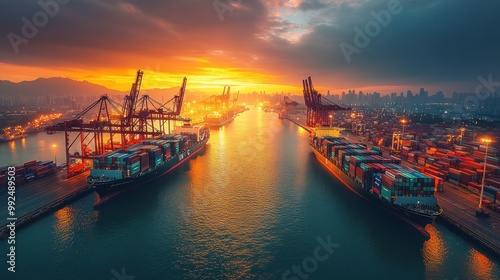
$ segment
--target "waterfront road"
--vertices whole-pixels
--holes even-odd
[[[72,197],[90,189],[85,180],[89,172],[85,172],[70,178],[66,178],[67,174],[65,171],[60,171],[46,177],[30,182],[20,186],[16,186],[15,195],[15,216],[18,220],[17,224],[21,223],[32,215],[38,215],[44,209],[55,207],[64,203]],[[3,190],[0,194],[0,213],[2,213],[0,219],[0,229],[4,228],[8,223],[7,218],[7,203],[9,194]]]
[[[455,227],[461,227],[464,232],[478,239],[485,239],[482,241],[491,247],[500,255],[500,213],[487,209],[491,216],[488,218],[478,218],[474,215],[479,202],[479,195],[461,187],[455,186],[445,182],[444,191],[435,193],[439,203],[444,210],[443,214],[443,218],[447,219],[450,223],[454,223]]]

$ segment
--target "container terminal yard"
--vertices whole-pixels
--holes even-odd
[[[342,112],[335,112],[330,104],[324,105],[320,102],[309,106],[307,112],[290,112],[291,102],[283,102],[276,108],[279,118],[291,121],[309,132],[314,131],[315,125],[311,120],[323,121],[323,126],[342,127],[342,136],[354,143],[359,143],[382,150],[385,157],[395,156],[401,159],[402,165],[419,171],[435,180],[435,195],[443,211],[437,220],[462,234],[466,238],[473,240],[494,254],[500,257],[500,171],[498,143],[500,131],[491,129],[487,130],[475,127],[469,128],[441,122],[432,124],[423,124],[418,122],[418,118],[412,118],[411,114],[403,114],[390,111],[371,110]],[[484,188],[482,199],[480,199],[482,181],[484,180]],[[308,101],[305,93],[306,105]]]
[[[478,142],[485,133],[478,128],[451,128],[442,123],[423,125],[409,115],[372,110],[361,111],[328,102],[322,103],[309,78],[304,84],[304,96],[307,109],[304,115],[293,110],[298,103],[284,96],[279,106],[276,119],[289,120],[310,132],[337,127],[342,131],[338,138],[309,137],[309,141],[321,163],[330,160],[339,167],[336,176],[343,182],[370,192],[365,198],[386,207],[400,223],[406,222],[428,241],[432,235],[425,229],[436,219],[487,250],[495,256],[500,256],[500,208],[499,204],[500,170],[496,146],[498,136],[489,130],[492,142]],[[114,181],[128,180],[130,187],[140,185],[142,171],[149,171],[150,180],[158,178],[152,165],[158,166],[164,156],[165,170],[174,169],[197,153],[180,149],[196,143],[202,134],[207,136],[195,150],[200,151],[208,140],[210,126],[215,130],[231,122],[244,108],[235,106],[237,95],[231,101],[228,86],[221,95],[215,95],[203,102],[208,111],[221,112],[230,118],[208,119],[206,127],[198,126],[195,134],[169,135],[178,122],[188,123],[192,120],[180,116],[186,82],[185,78],[178,95],[163,105],[146,96],[138,97],[143,73],[139,70],[130,92],[120,110],[118,104],[104,96],[70,120],[48,126],[45,131],[51,135],[64,133],[66,162],[58,167],[55,161],[29,161],[15,167],[16,203],[16,230],[22,229],[41,218],[85,197],[93,190],[99,194],[95,207],[113,196],[126,189],[108,192]],[[6,202],[11,194],[7,191],[9,167],[0,167],[0,199]],[[0,223],[0,239],[9,238],[12,231],[8,219]],[[481,211],[477,210],[483,175],[485,183]],[[151,155],[138,150],[147,146],[152,151]],[[4,204],[0,209],[4,214],[9,212],[8,204]],[[104,186],[99,191],[91,186],[96,182]],[[168,161],[171,154],[179,157],[178,162]],[[149,155],[144,161],[133,153]],[[114,174],[109,178],[100,177],[101,173]],[[195,128],[184,124],[181,128],[191,130]],[[111,178],[119,173],[121,179]],[[172,102],[172,109],[164,106]]]
[[[271,279],[294,280],[335,279],[407,279],[500,280],[500,46],[500,9],[500,1],[401,1],[397,0],[191,1],[40,1],[11,1],[0,10],[4,42],[0,59],[0,226],[0,280],[177,279]]]
[[[111,173],[130,180],[129,184],[133,186],[140,185],[140,180],[136,180],[144,173],[150,173],[149,177],[156,176],[160,167],[171,166],[165,173],[172,171],[193,156],[203,148],[209,137],[207,130],[211,124],[219,128],[228,122],[218,120],[212,123],[207,121],[205,125],[190,126],[191,119],[180,116],[188,79],[184,78],[178,94],[164,104],[159,103],[147,95],[140,96],[140,92],[144,71],[138,70],[129,94],[125,96],[123,104],[119,104],[104,95],[71,119],[48,126],[44,130],[50,135],[60,132],[64,133],[65,145],[65,163],[58,167],[54,161],[42,161],[32,160],[18,166],[6,166],[0,168],[0,198],[5,201],[13,194],[17,194],[16,212],[16,227],[20,228],[39,217],[63,206],[92,190],[91,185],[95,185],[105,179],[91,173]],[[236,106],[238,95],[230,101],[230,87],[225,87],[222,96],[212,96],[203,103],[205,112],[216,110],[217,114],[230,115],[230,120],[234,119],[237,113],[245,111],[243,106]],[[8,219],[0,222],[0,238],[8,237]],[[142,150],[143,157],[138,157],[143,147],[159,153],[150,155]],[[7,191],[11,178],[16,187],[14,192]],[[8,213],[8,204],[3,204],[1,213]],[[187,132],[177,135],[169,134],[178,130]],[[110,192],[102,186],[99,192]],[[12,175],[8,175],[12,167],[16,167]],[[89,178],[93,178],[93,183],[89,185]],[[191,151],[191,145],[198,148]],[[179,127],[179,122],[185,124]],[[175,155],[176,161],[171,160]],[[164,140],[158,139],[160,135]],[[104,201],[100,200],[96,205]]]
[[[51,166],[55,165],[49,161],[26,161],[26,168],[22,165],[17,166],[20,171],[24,170],[25,175],[34,172],[30,170],[39,170],[39,174],[35,171],[35,179],[20,185],[15,192],[19,198],[19,203],[18,222],[15,227],[20,226],[20,241],[33,232],[37,237],[40,233],[42,237],[46,238],[44,234],[51,234],[52,227],[59,232],[50,239],[60,240],[58,234],[62,233],[66,234],[73,226],[62,223],[52,224],[53,216],[62,217],[64,213],[70,212],[76,216],[67,219],[71,223],[83,225],[81,214],[90,217],[98,216],[89,222],[90,228],[83,226],[78,226],[78,231],[74,233],[77,238],[83,236],[84,241],[71,241],[71,244],[65,245],[69,247],[71,252],[80,244],[86,247],[94,245],[98,247],[102,246],[101,242],[108,244],[107,236],[112,239],[116,239],[115,244],[121,248],[122,244],[127,243],[134,243],[133,238],[125,240],[117,239],[115,234],[108,231],[116,227],[117,234],[124,234],[122,228],[130,226],[136,229],[136,225],[132,226],[134,220],[140,220],[138,225],[147,227],[153,224],[158,226],[161,230],[149,230],[147,232],[162,235],[162,230],[170,230],[175,224],[174,220],[165,222],[169,214],[165,213],[158,213],[158,215],[152,215],[145,211],[150,211],[156,205],[162,205],[162,207],[168,207],[168,212],[175,211],[173,215],[178,220],[180,213],[176,212],[179,197],[169,201],[163,201],[167,197],[172,197],[172,191],[185,190],[194,190],[202,206],[207,207],[209,201],[215,198],[214,208],[210,211],[211,215],[217,215],[217,221],[222,217],[232,216],[231,212],[226,213],[221,210],[221,205],[218,199],[220,189],[209,189],[212,193],[204,192],[196,193],[201,186],[206,186],[224,184],[226,183],[220,180],[220,173],[213,171],[215,181],[208,181],[202,180],[196,189],[191,189],[187,187],[171,186],[170,182],[166,182],[164,187],[151,188],[147,191],[134,192],[129,196],[125,196],[126,199],[118,199],[117,203],[110,202],[110,206],[100,210],[98,215],[91,210],[94,199],[91,195],[87,195],[90,191],[85,180],[89,174],[86,170],[85,166],[79,170],[73,169],[71,176],[68,179],[68,173],[65,167],[59,166],[59,171],[51,173],[44,173],[42,166]],[[485,235],[476,235],[478,222],[475,217],[474,212],[478,197],[475,193],[466,195],[463,193],[469,191],[458,186],[452,185],[455,189],[450,189],[448,186],[449,182],[445,181],[443,185],[443,193],[436,192],[440,206],[446,211],[437,219],[438,223],[426,227],[432,235],[434,239],[430,239],[430,244],[423,243],[416,236],[412,230],[406,230],[404,222],[398,223],[398,219],[385,216],[385,212],[373,209],[377,215],[372,215],[364,211],[369,210],[371,205],[365,205],[349,193],[344,195],[340,192],[333,190],[331,186],[336,184],[331,179],[331,175],[320,180],[325,182],[325,189],[328,191],[324,199],[329,202],[341,199],[350,201],[347,203],[343,203],[338,206],[347,210],[338,217],[335,217],[333,223],[331,216],[328,217],[329,221],[324,220],[319,222],[324,226],[324,224],[333,225],[338,224],[338,228],[332,231],[332,240],[338,240],[343,245],[334,252],[340,256],[344,256],[347,251],[351,251],[352,244],[342,238],[342,232],[338,231],[341,228],[349,228],[349,219],[356,224],[354,230],[357,232],[365,232],[368,242],[379,243],[385,246],[390,246],[393,242],[397,247],[404,243],[404,256],[412,258],[410,261],[417,264],[420,261],[419,250],[423,250],[426,258],[431,254],[432,258],[438,259],[443,256],[447,258],[456,258],[455,252],[462,254],[461,248],[468,248],[472,247],[472,252],[477,252],[471,256],[479,256],[470,263],[477,264],[484,264],[483,255],[489,258],[499,255],[491,248],[498,245],[492,235],[494,235],[494,229],[483,226],[484,232],[479,233]],[[287,120],[279,120],[277,115],[266,113],[262,110],[253,110],[236,119],[226,127],[212,134],[217,141],[214,141],[207,154],[196,160],[190,167],[194,171],[198,170],[202,177],[213,172],[206,172],[208,166],[212,166],[213,162],[207,161],[207,165],[203,165],[202,169],[199,168],[201,160],[205,160],[211,156],[214,156],[214,151],[223,151],[217,150],[217,145],[223,145],[224,143],[220,141],[222,133],[234,131],[243,128],[235,126],[243,122],[248,124],[257,117],[266,119],[263,125],[277,125],[286,130],[279,130],[280,135],[291,131],[291,133],[282,138],[273,138],[281,143],[286,143],[283,141],[291,141],[290,136],[294,140],[300,140],[299,143],[305,143],[307,148],[307,137],[303,130],[298,128],[293,124]],[[473,247],[467,242],[459,240],[463,238],[453,239],[456,234],[451,235],[448,230],[444,231],[441,222],[445,222],[450,221],[451,214],[458,218],[458,223],[462,228],[459,232],[464,232],[470,222],[473,226],[472,231],[465,236],[470,236],[474,240],[480,240],[481,243],[470,242],[476,246]],[[291,174],[299,170],[299,174],[304,174],[305,171],[315,177],[319,174],[314,172],[314,170],[322,174],[318,167],[322,166],[312,164],[312,158],[307,156],[302,146],[297,152],[301,152],[301,159],[309,169],[294,168],[286,173]],[[403,241],[398,242],[398,237],[394,237],[386,238],[389,240],[376,241],[381,232],[388,233],[387,228],[391,228],[391,231],[396,230],[405,236]],[[200,214],[204,215],[206,211],[198,213],[192,210],[187,212],[187,216],[179,220],[182,224],[191,225]],[[307,129],[311,129],[306,124],[306,119],[304,115],[289,115],[285,117],[293,121]],[[367,136],[356,135],[352,133],[348,133],[342,136],[348,138],[352,142],[363,142],[371,149],[372,143],[366,143],[362,138]],[[455,247],[449,250],[448,256],[439,249],[443,247],[433,245],[434,240],[441,242],[453,242],[454,245],[445,245]],[[252,219],[253,215],[249,215],[239,224],[240,217],[234,220],[237,226],[230,229],[232,231],[238,228],[244,228]],[[112,264],[105,263],[101,265],[104,267],[104,272],[98,272],[105,275],[112,269],[121,265],[122,259],[117,262]],[[230,184],[224,188],[232,192],[236,191],[240,192],[241,188],[245,188],[245,184],[237,185]],[[498,214],[492,210],[490,212],[491,216],[488,220],[484,219],[482,221],[489,223],[498,223]],[[130,213],[121,217],[116,218],[115,213],[124,211],[130,205]],[[261,200],[251,201],[252,204],[258,201],[266,201],[255,210],[264,210],[270,200]],[[95,231],[100,231],[95,234],[101,234],[90,243],[87,243],[89,231],[94,237]],[[321,198],[315,197],[310,197],[314,201],[313,208],[309,204],[308,209],[313,209]],[[318,185],[312,184],[305,187],[311,190],[318,190]],[[154,223],[150,222],[146,222],[140,217],[146,217],[149,219],[157,219]],[[483,249],[484,245],[477,245],[491,242],[489,250]],[[175,180],[179,177],[188,177],[184,174],[180,176],[172,176],[168,181]],[[455,199],[460,198],[465,195],[468,200],[462,200],[458,204]],[[372,219],[377,219],[381,213],[384,221],[369,221]],[[127,265],[127,270],[134,272],[135,266]],[[443,199],[444,195],[448,195],[451,206]],[[236,204],[238,205],[245,204],[244,200],[237,199]],[[273,188],[266,185],[261,190],[268,191]],[[369,244],[365,243],[360,245],[360,248],[369,248]],[[455,214],[451,213],[450,207],[458,208]],[[412,125],[406,125],[405,130],[412,131]],[[250,185],[249,192],[255,192],[255,186]],[[364,210],[357,213],[348,213],[360,208]],[[243,142],[240,138],[239,142],[243,144],[244,149],[250,147]],[[250,161],[245,161],[246,165],[256,160],[250,156]],[[0,195],[0,199],[5,199],[6,193],[2,192]],[[235,211],[234,205],[229,205],[227,209],[232,209],[229,211]],[[486,275],[494,275],[497,271],[489,272],[486,270]],[[315,210],[325,211],[322,204]],[[102,250],[110,254],[114,254],[114,250]],[[388,156],[389,149],[383,149],[385,156]],[[286,270],[288,266],[288,261],[284,260],[284,266]],[[158,194],[167,191],[169,195],[163,196]],[[331,122],[342,121],[339,116]],[[384,251],[377,244],[376,251]],[[401,160],[403,164],[412,165],[405,160]],[[49,230],[39,230],[47,226],[51,229]],[[352,112],[348,112],[344,120],[348,118]],[[143,197],[136,200],[135,202],[135,195]],[[217,224],[215,228],[224,227],[223,225]],[[183,212],[191,208],[180,208]],[[46,241],[51,247],[53,241]],[[25,254],[26,250],[19,250],[20,253]],[[248,131],[243,131],[242,135],[247,135]],[[182,184],[188,184],[189,180],[185,180]],[[291,153],[293,159],[295,160],[295,153]],[[278,199],[283,196],[280,194],[275,197]],[[391,247],[390,252],[398,250]],[[436,266],[431,266],[428,270],[432,270]],[[427,279],[436,279],[430,275]],[[289,183],[278,183],[285,186]],[[317,232],[312,231],[316,238]],[[6,238],[6,232],[4,231],[3,237]],[[302,135],[302,137],[295,139],[298,135]],[[446,240],[452,235],[452,240]],[[283,266],[283,264],[278,264],[277,267]],[[230,146],[222,146],[226,149]],[[390,222],[384,222],[387,218]],[[455,229],[455,225],[449,227]],[[265,144],[266,148],[271,145]],[[401,256],[399,251],[396,255]],[[334,211],[341,211],[339,208]],[[303,217],[307,220],[310,217]],[[275,122],[269,121],[271,118]],[[49,135],[48,137],[52,137],[55,135]],[[220,157],[221,161],[225,157]],[[269,179],[270,182],[275,179]],[[449,276],[450,279],[455,276]],[[143,200],[144,204],[139,201]],[[64,205],[68,205],[61,209]],[[447,264],[439,266],[443,267]],[[418,277],[422,277],[421,273]],[[351,275],[351,270],[348,275]],[[235,168],[234,165],[231,170]],[[234,174],[241,174],[237,172]],[[396,125],[393,126],[397,129]],[[298,225],[303,223],[302,221]]]
[[[488,218],[478,217],[476,213],[478,205],[482,174],[482,157],[486,156],[486,146],[472,139],[477,133],[462,128],[452,129],[441,123],[430,125],[408,122],[410,118],[402,116],[397,117],[371,112],[348,111],[330,104],[328,108],[322,112],[309,112],[305,115],[301,114],[288,114],[286,107],[295,103],[285,98],[281,105],[283,109],[278,114],[280,119],[286,118],[310,132],[311,128],[308,117],[322,118],[331,125],[343,126],[347,128],[345,136],[350,141],[367,144],[367,148],[380,147],[384,156],[394,155],[402,159],[402,165],[411,167],[435,179],[435,194],[443,211],[438,220],[451,226],[484,246],[496,254],[500,254],[500,240],[499,236],[500,218],[499,192],[497,188],[500,187],[498,159],[498,151],[489,146],[486,167],[485,189],[482,202],[483,209],[487,209]],[[68,171],[58,171],[52,161],[43,162],[31,161],[17,167],[16,184],[20,186],[27,181],[33,181],[19,188],[17,193],[20,198],[17,227],[22,226],[42,215],[60,207],[91,190],[85,180],[88,175],[87,166],[80,163],[64,168]],[[7,222],[1,225],[0,235],[5,237]],[[5,175],[2,175],[2,188],[6,187]],[[135,81],[139,83],[143,73],[138,72],[141,76]],[[4,192],[0,192],[1,198],[8,195]],[[48,187],[55,182],[55,187]]]
[[[483,205],[487,205],[489,218],[480,218],[476,216],[476,210],[478,206],[479,196],[479,192],[477,188],[462,184],[457,185],[448,181],[444,181],[441,186],[441,190],[436,192],[435,195],[438,199],[439,204],[443,209],[443,214],[439,216],[438,221],[450,226],[459,231],[467,238],[474,240],[492,252],[500,256],[500,216],[499,205],[494,202],[500,202],[497,195],[494,199],[492,195],[488,194],[484,196]],[[290,115],[285,118],[306,130],[311,132],[311,128],[305,124],[305,116]],[[344,136],[351,140],[365,142],[362,137],[355,135],[348,131]],[[415,165],[403,160],[402,164],[418,169],[419,165]],[[390,155],[390,150],[386,149],[383,155]]]

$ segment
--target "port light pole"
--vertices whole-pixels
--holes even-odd
[[[402,125],[402,137],[404,137],[405,125],[407,121],[408,120],[403,119],[401,120],[400,121]]]
[[[57,145],[55,144],[52,145],[54,157],[54,163],[57,167],[56,151],[56,149]]]
[[[489,138],[482,138],[481,141],[482,142],[486,144],[486,150],[484,162],[483,172],[481,188],[479,202],[478,208],[476,212],[476,216],[487,217],[489,217],[489,213],[483,210],[482,206],[483,196],[485,184],[485,177],[486,171],[487,159],[489,144],[493,141]]]
[[[462,145],[464,134],[464,132],[467,130],[465,129],[467,128],[464,127],[460,128],[460,134],[461,132],[460,137],[460,145]]]

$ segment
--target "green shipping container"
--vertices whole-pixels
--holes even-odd
[[[382,186],[382,190],[381,193],[382,197],[389,201],[391,200],[391,191],[387,188],[384,186]]]

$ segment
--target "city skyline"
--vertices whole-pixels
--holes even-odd
[[[349,95],[352,91],[357,95],[360,93],[366,95],[375,95],[381,97],[399,97],[403,95],[410,98],[419,96],[423,92],[427,98],[437,95],[446,98],[451,98],[458,94],[476,94],[474,90],[468,91],[455,90],[449,91],[444,91],[440,89],[432,89],[421,87],[409,88],[399,91],[388,89],[385,91],[378,91],[371,88],[352,88],[340,90],[333,90],[321,87],[315,87],[322,96],[340,96]],[[71,85],[71,83],[79,83],[83,82],[89,85],[102,86],[101,91],[110,90],[105,94],[127,94],[130,89],[120,90],[107,87],[104,85],[90,82],[86,80],[82,81],[59,77],[53,77],[49,78],[38,78],[31,80],[16,82],[5,80],[0,80],[0,83],[7,83],[9,88],[14,88],[14,94],[20,94],[16,92],[16,86],[22,85],[31,87],[35,86],[38,82],[43,81],[44,90],[38,93],[47,94],[47,88],[53,87],[57,87],[57,84],[63,82],[66,87]],[[476,89],[485,94],[495,97],[498,93],[497,88],[497,82],[492,80],[490,81],[480,75]],[[143,93],[156,95],[160,94],[166,96],[175,94],[179,86],[174,84],[170,87],[150,88],[142,88]],[[273,95],[280,94],[302,96],[302,92],[290,91],[256,91],[240,92],[237,88],[232,90],[241,94],[260,94]],[[188,92],[197,95],[209,95],[218,94],[226,86],[232,85],[222,85],[218,88],[214,88],[208,92],[195,89],[187,89]],[[0,96],[12,96],[13,93],[8,90],[3,90],[0,84]],[[68,93],[60,94],[51,90],[50,94],[55,96],[76,95],[81,94]],[[37,92],[30,92],[29,95],[37,95]],[[25,93],[26,88],[22,89]]]
[[[4,74],[3,79],[16,82],[44,77],[66,77],[77,80],[85,80],[122,91],[129,90],[131,78],[137,69],[146,70],[143,88],[161,88],[177,86],[184,76],[188,77],[190,90],[208,93],[218,92],[224,84],[242,92],[263,91],[300,93],[301,78],[313,75],[316,88],[321,92],[339,93],[352,89],[383,93],[417,91],[421,86],[432,92],[474,92],[479,78],[491,76],[494,82],[500,73],[494,62],[498,60],[499,40],[490,34],[498,34],[499,23],[495,13],[500,3],[486,0],[482,5],[468,1],[398,1],[392,0],[360,1],[318,0],[300,1],[207,1],[200,3],[193,1],[150,3],[136,1],[86,2],[46,0],[38,2],[18,1],[1,10],[3,23],[0,29],[4,39],[0,52],[0,67]]]

